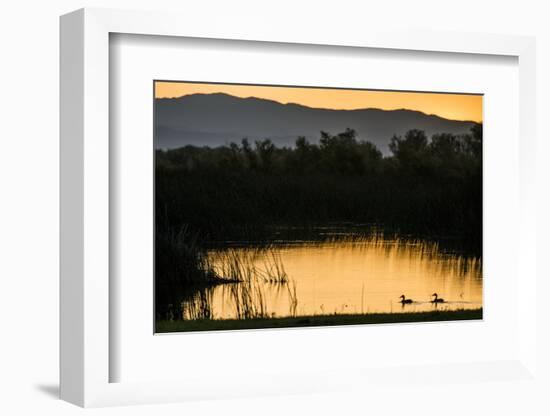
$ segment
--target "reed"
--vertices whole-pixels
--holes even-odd
[[[213,299],[213,292],[207,289],[202,289],[195,293],[191,301],[187,302],[182,302],[182,318],[189,320],[196,320],[215,319],[212,307]]]
[[[294,318],[297,314],[298,301],[296,291],[296,284],[294,280],[292,280],[291,284],[288,284],[287,287],[289,299],[289,315]]]
[[[265,283],[280,284],[284,284],[288,282],[288,276],[285,270],[281,257],[276,250],[268,246],[243,250],[235,248],[211,252],[208,257],[208,262],[212,270],[221,278],[229,281],[240,282],[247,282],[258,279]]]
[[[266,303],[265,284],[284,286],[289,285],[289,279],[280,257],[274,250],[267,248],[260,248],[255,250],[247,250],[231,249],[211,252],[205,258],[205,266],[210,274],[214,275],[220,282],[232,283],[228,292],[235,311],[235,316],[239,319],[255,319],[268,317],[268,308]],[[196,292],[182,301],[182,311],[181,316],[183,320],[214,319],[212,303],[212,287],[198,288]],[[294,314],[296,313],[297,303],[295,286],[293,281],[293,289],[289,289]]]

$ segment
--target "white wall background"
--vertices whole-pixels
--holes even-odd
[[[0,413],[6,415],[29,414],[76,414],[83,410],[56,400],[58,385],[58,94],[59,79],[58,16],[83,6],[175,10],[188,13],[190,19],[202,19],[206,25],[217,19],[231,19],[244,30],[249,26],[260,25],[263,20],[280,21],[281,30],[290,25],[299,25],[306,30],[311,25],[321,25],[332,31],[343,25],[368,26],[386,24],[391,26],[429,28],[440,30],[536,35],[538,43],[538,68],[539,188],[542,192],[539,203],[539,236],[550,232],[549,164],[550,149],[547,124],[550,108],[550,14],[546,1],[464,0],[456,2],[438,0],[332,1],[232,1],[106,0],[71,1],[67,0],[14,0],[3,3],[0,13],[0,80],[2,84],[0,100],[0,192]],[[534,399],[541,391],[500,383],[486,386],[459,384],[453,389],[443,389],[436,385],[411,389],[410,394],[394,397],[391,391],[375,397],[351,395],[344,392],[331,395],[280,397],[93,410],[102,415],[177,413],[215,415],[278,414],[397,414],[409,408],[430,410],[430,401],[437,397],[441,411],[447,415],[480,414],[547,414],[549,408]],[[546,318],[538,323],[546,352],[539,357],[548,375],[549,326]],[[543,262],[549,251],[550,245],[539,237],[539,274],[550,279],[550,267]],[[543,280],[537,291],[545,291],[550,285]]]

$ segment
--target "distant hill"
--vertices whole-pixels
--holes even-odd
[[[217,147],[232,142],[239,142],[246,136],[250,142],[259,139],[269,138],[278,146],[293,146],[298,136],[304,136],[312,143],[318,142],[321,130],[334,134],[341,132],[348,128],[356,129],[359,139],[371,141],[385,154],[389,153],[388,144],[393,134],[402,135],[407,131],[414,128],[423,130],[430,136],[435,133],[446,133],[461,134],[469,132],[473,122],[451,120],[410,110],[383,110],[371,108],[352,110],[339,110],[312,108],[296,104],[284,104],[274,101],[256,98],[242,98],[220,93],[214,94],[196,94],[175,98],[156,99],[155,115],[156,119],[156,148],[170,149],[189,145]]]

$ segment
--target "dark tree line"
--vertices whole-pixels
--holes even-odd
[[[214,148],[189,146],[169,151],[156,151],[156,210],[158,230],[186,227],[204,240],[244,238],[265,235],[272,226],[304,227],[334,223],[376,224],[383,227],[406,232],[458,237],[481,244],[482,192],[482,125],[476,125],[468,135],[437,134],[429,138],[421,130],[411,130],[402,137],[394,136],[390,142],[391,156],[385,157],[372,143],[357,140],[355,131],[350,129],[334,136],[322,131],[318,145],[299,137],[294,148],[278,148],[268,139],[250,143],[246,138],[240,143]]]

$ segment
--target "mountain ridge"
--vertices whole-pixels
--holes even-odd
[[[312,143],[318,142],[321,130],[335,135],[349,127],[357,131],[358,139],[372,142],[386,155],[389,151],[388,145],[392,135],[401,135],[413,128],[424,130],[428,136],[438,133],[466,134],[476,122],[472,121],[452,120],[433,114],[427,114],[417,110],[401,109],[388,110],[376,108],[344,109],[335,109],[311,107],[296,103],[285,103],[251,96],[243,98],[224,93],[198,93],[172,98],[155,98],[155,130],[156,148],[169,149],[190,145],[215,147],[234,142],[239,142],[245,137],[251,140],[270,138],[277,146],[293,146],[297,137],[304,136]]]
[[[314,107],[294,102],[283,103],[275,100],[268,99],[251,96],[245,97],[240,97],[225,93],[219,93],[198,93],[188,94],[177,97],[168,97],[156,98],[157,101],[168,100],[176,100],[185,99],[189,97],[202,96],[222,96],[245,100],[251,100],[264,101],[282,105],[285,106],[294,106],[314,110],[341,111],[350,112],[368,110],[377,110],[383,112],[397,112],[404,111],[418,113],[430,117],[435,117],[443,120],[473,123],[478,123],[473,120],[463,120],[451,119],[435,114],[426,113],[422,111],[409,109],[407,108],[385,109],[374,107],[365,107],[350,109],[340,109],[321,107]]]

